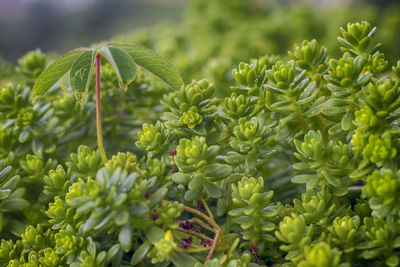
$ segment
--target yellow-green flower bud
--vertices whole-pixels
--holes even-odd
[[[197,125],[201,124],[203,120],[202,117],[198,112],[197,108],[194,106],[193,106],[186,112],[184,112],[180,118],[180,122],[183,124],[185,124],[191,129],[195,128]]]
[[[163,202],[161,206],[156,209],[156,212],[159,217],[158,218],[155,222],[156,222],[156,224],[162,225],[163,229],[175,229],[179,226],[174,220],[178,218],[181,214],[183,211],[183,204],[182,204],[178,202],[166,201],[167,202]]]
[[[206,165],[208,161],[212,161],[216,155],[213,155],[212,158],[208,158],[207,155],[211,155],[208,151],[208,146],[204,137],[200,137],[196,136],[192,140],[186,139],[181,139],[178,146],[176,150],[177,154],[174,158],[179,170],[186,172],[193,171],[202,167]],[[214,147],[212,146],[210,149]]]
[[[18,60],[18,64],[20,67],[19,71],[20,70],[23,74],[28,75],[35,80],[39,75],[45,68],[47,63],[46,56],[38,49],[35,50],[27,53],[24,56]]]
[[[393,159],[397,155],[397,151],[392,145],[391,138],[390,134],[386,132],[380,137],[376,135],[370,135],[368,139],[368,144],[364,149],[362,153],[364,157],[368,159],[379,167],[383,165],[387,160]]]
[[[40,263],[44,266],[60,266],[61,256],[57,254],[53,248],[47,248],[43,250],[42,249],[39,253],[40,257]]]
[[[346,245],[351,244],[356,242],[360,239],[361,235],[359,233],[358,229],[360,225],[360,218],[357,216],[352,217],[348,216],[338,217],[334,220],[332,225],[328,229],[332,236],[332,241],[337,245]],[[355,248],[349,248],[351,251]]]
[[[171,259],[172,255],[176,249],[178,245],[174,242],[172,233],[169,229],[169,231],[167,231],[164,238],[157,242],[153,250],[154,251],[151,251],[149,256],[152,258],[152,264],[158,263],[159,262],[168,261]]]
[[[166,141],[169,132],[159,120],[155,125],[151,124],[143,124],[142,131],[138,132],[139,141],[135,142],[136,146],[147,151],[157,153],[161,151],[165,148],[167,140]]]
[[[377,197],[383,199],[383,205],[390,205],[394,203],[398,197],[399,183],[392,170],[383,168],[378,171],[377,169],[372,175],[367,177],[366,191],[369,197]]]
[[[120,152],[119,152],[111,158],[105,165],[105,166],[111,174],[112,173],[120,166],[122,170],[126,170],[129,173],[137,169],[137,156],[129,152],[124,153]]]
[[[249,177],[243,177],[238,183],[238,185],[232,184],[232,188],[233,192],[239,196],[241,200],[248,200],[255,194],[260,193],[263,191],[264,187],[264,181],[262,177],[260,177],[256,179],[252,177],[248,178]],[[232,200],[235,202],[235,199]]]
[[[279,231],[275,232],[276,237],[283,242],[291,244],[298,244],[303,238],[305,234],[306,228],[305,220],[303,216],[301,215],[297,215],[293,212],[291,216],[286,216],[279,224]]]
[[[19,111],[18,115],[19,123],[24,126],[32,124],[33,121],[35,117],[35,115],[34,111],[32,107],[27,107],[29,108],[24,108]]]
[[[378,121],[378,119],[372,109],[368,106],[364,106],[363,108],[355,112],[356,121],[356,125],[358,126],[360,130],[366,130],[369,128],[371,128],[377,125]]]
[[[306,246],[304,251],[305,255],[305,260],[299,263],[299,267],[334,267],[339,265],[340,259],[340,252],[336,248],[332,249],[326,242],[316,243],[314,246]]]

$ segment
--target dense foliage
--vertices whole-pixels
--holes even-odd
[[[228,92],[207,79],[195,80],[173,91],[139,67],[136,79],[128,86],[127,91],[122,90],[114,68],[104,60],[101,66],[101,76],[104,144],[109,158],[106,162],[96,149],[95,95],[88,94],[84,102],[78,103],[67,79],[52,87],[48,93],[32,104],[32,89],[35,81],[50,61],[39,50],[28,53],[20,59],[14,73],[14,82],[0,85],[0,266],[203,266],[351,266],[400,266],[400,177],[399,168],[400,60],[392,68],[374,38],[377,29],[366,22],[359,22],[340,29],[338,40],[341,56],[333,56],[315,40],[295,44],[286,57],[269,55],[238,64],[232,72],[233,81]]]
[[[293,1],[291,5],[283,4],[291,1],[259,0],[215,0],[211,1],[191,0],[188,5],[183,21],[178,25],[167,25],[163,24],[151,29],[138,30],[129,35],[117,36],[115,40],[131,43],[138,43],[156,50],[173,62],[182,73],[185,81],[190,82],[194,79],[209,79],[213,81],[218,89],[229,95],[229,87],[234,80],[231,74],[231,70],[242,61],[246,61],[250,58],[257,58],[267,53],[285,57],[294,43],[300,43],[304,40],[318,39],[319,43],[327,48],[332,56],[340,57],[339,45],[336,39],[338,28],[349,22],[365,20],[378,27],[377,37],[383,44],[381,50],[386,56],[390,64],[395,64],[400,55],[399,49],[400,37],[398,30],[400,26],[400,6],[391,5],[384,9],[379,9],[373,6],[358,4],[351,6],[330,6],[329,8],[321,6],[313,7]]]

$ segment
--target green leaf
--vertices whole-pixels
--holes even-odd
[[[307,184],[307,188],[313,188],[316,186],[320,179],[318,176],[310,175],[299,175],[295,176],[291,179],[292,183],[299,183],[297,184],[305,183]]]
[[[131,225],[130,223],[126,223],[122,228],[119,234],[118,239],[122,249],[126,252],[127,252],[131,249],[132,241],[132,232]]]
[[[187,190],[184,196],[185,200],[190,201],[198,199],[201,195],[202,191],[200,190],[190,190],[189,188],[188,192]]]
[[[106,255],[104,262],[104,263],[108,263],[112,261],[112,260],[116,255],[118,253],[120,249],[120,245],[118,244],[113,245],[107,252]]]
[[[199,263],[194,257],[186,253],[174,253],[172,258],[172,262],[174,263],[176,267],[182,267],[193,266]]]
[[[154,225],[150,225],[149,227],[144,230],[144,232],[147,238],[152,244],[156,244],[159,240],[163,239],[165,235],[165,232],[160,228]]]
[[[122,259],[123,255],[123,251],[122,250],[118,250],[116,254],[113,258],[111,262],[111,266],[113,267],[117,267],[121,266]]]
[[[5,222],[4,214],[1,212],[0,213],[0,232],[3,230]]]
[[[190,175],[180,172],[175,173],[172,177],[172,181],[176,182],[174,183],[183,184],[187,184],[189,181]]]
[[[335,187],[339,187],[341,186],[341,182],[340,177],[337,176],[332,174],[330,171],[323,169],[321,172],[321,173],[325,178],[327,180],[328,184],[333,185]]]
[[[29,139],[30,135],[30,131],[27,129],[26,129],[20,133],[18,137],[18,140],[20,143],[24,143]]]
[[[12,167],[10,166],[8,166],[4,168],[0,173],[0,183],[1,183],[6,179],[8,175],[11,171]]]
[[[28,201],[24,199],[20,198],[10,198],[12,199],[7,199],[3,201],[1,207],[0,205],[0,209],[4,212],[17,211],[27,208],[30,205]]]
[[[243,213],[243,208],[238,208],[236,209],[235,209],[228,211],[228,214],[233,217],[241,216],[245,213]]]
[[[234,183],[240,180],[244,175],[240,173],[235,173],[231,174],[228,178],[228,182],[230,183]]]
[[[256,152],[251,152],[247,154],[246,159],[246,164],[249,169],[255,169],[257,166],[257,157],[255,153]]]
[[[246,156],[241,154],[232,151],[227,153],[227,158],[226,156],[225,160],[228,164],[233,165],[233,166],[238,165],[245,161],[246,157]]]
[[[348,193],[348,189],[345,187],[334,187],[331,189],[333,194],[336,196],[343,196],[347,194]]]
[[[346,131],[351,129],[353,127],[353,123],[352,122],[354,118],[354,114],[353,110],[348,110],[347,112],[342,119],[341,123],[342,129]]]
[[[204,189],[209,196],[213,198],[219,198],[223,196],[222,191],[218,186],[211,182],[208,182],[203,185],[203,187]]]
[[[86,51],[80,55],[74,62],[71,69],[70,74],[70,81],[71,87],[76,97],[82,104],[84,100],[87,92],[90,85],[94,63],[95,53],[93,49]]]
[[[0,200],[6,199],[11,193],[11,190],[9,189],[0,189]]]
[[[0,189],[10,189],[12,191],[16,189],[21,179],[20,176],[13,176],[13,177],[9,179],[6,183],[1,186]]]
[[[336,124],[328,129],[329,136],[330,135],[336,135],[343,131],[343,129],[341,123],[337,123],[339,124]]]
[[[40,74],[35,83],[33,89],[33,104],[54,85],[63,75],[71,69],[72,65],[77,57],[87,50],[87,48],[81,48],[74,50],[59,58],[52,63]]]
[[[239,266],[236,260],[233,260],[229,261],[228,265],[225,266],[227,267],[238,267]]]
[[[223,179],[230,175],[232,171],[232,167],[228,165],[224,164],[214,163],[216,164],[210,164],[204,167],[204,171],[209,178],[210,176],[210,180],[215,181]]]
[[[139,246],[139,247],[135,252],[132,257],[131,262],[132,265],[135,265],[141,262],[144,258],[151,247],[151,246],[150,242],[146,241],[144,243]]]
[[[128,211],[122,211],[118,212],[114,219],[115,222],[117,226],[119,226],[123,225],[127,223],[129,219],[129,215],[130,216]]]
[[[150,208],[152,208],[158,204],[159,204],[162,199],[164,199],[164,198],[168,192],[168,188],[166,187],[169,185],[165,185],[159,189],[152,195],[150,204],[149,205]]]
[[[218,199],[216,213],[218,217],[222,217],[227,211],[229,207],[231,199],[231,196],[227,194],[224,198],[222,198]],[[225,182],[224,190],[227,190],[229,187],[230,189],[230,184],[227,183],[225,179],[224,184]]]
[[[368,259],[372,259],[378,256],[379,256],[380,252],[381,252],[380,248],[376,248],[378,249],[367,250],[362,253],[361,252],[361,256],[365,259],[370,260]]]
[[[106,256],[106,252],[105,251],[101,251],[96,257],[96,262],[97,266],[101,266],[102,265],[104,260]]]
[[[193,180],[192,178],[188,185],[189,189],[197,189],[201,188],[204,182],[204,178],[203,175],[194,175]]]
[[[386,265],[392,267],[398,266],[399,264],[399,256],[395,255],[391,255],[390,257],[385,260]]]
[[[92,241],[90,237],[89,238],[89,244],[87,246],[87,250],[89,254],[89,255],[94,256],[96,256],[96,244]]]
[[[355,170],[351,173],[350,173],[349,177],[352,179],[359,179],[369,174],[370,173],[372,168],[368,168],[366,169],[361,169],[363,170],[357,169]]]
[[[109,44],[123,49],[131,55],[136,64],[140,66],[156,76],[170,87],[175,90],[177,90],[183,86],[184,84],[183,80],[178,70],[169,62],[163,57],[152,50],[136,44]]]
[[[16,236],[20,236],[21,234],[25,232],[26,226],[26,225],[19,220],[13,219],[9,217],[11,216],[7,216],[7,230],[11,233]]]
[[[119,85],[122,89],[127,90],[129,84],[135,80],[137,72],[135,63],[133,59],[129,53],[122,49],[118,47],[112,46],[104,46],[100,48],[101,55],[105,57],[110,64],[114,69],[118,78]]]
[[[399,248],[400,246],[400,237],[397,237],[393,242],[392,244],[393,248]]]

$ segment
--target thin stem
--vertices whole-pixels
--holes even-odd
[[[209,247],[205,247],[191,248],[186,249],[180,248],[179,247],[177,248],[176,249],[177,252],[188,253],[198,253],[210,250],[210,248]]]
[[[200,199],[204,206],[210,218],[214,221],[213,214],[212,214],[210,209],[209,208],[207,203],[204,199],[204,198],[201,197]]]
[[[295,110],[297,119],[304,132],[304,134],[306,134],[308,133],[310,129],[307,122],[304,117],[301,109],[297,104],[297,103],[296,99],[290,96],[289,97],[290,101]]]
[[[197,218],[193,218],[188,220],[182,220],[178,222],[181,223],[185,223],[187,221],[191,223],[196,223],[200,225],[202,227],[207,230],[215,233],[217,231],[215,230],[211,227],[199,219]]]
[[[212,217],[209,217],[203,213],[197,210],[192,208],[185,205],[184,204],[184,209],[185,211],[193,213],[203,218],[204,219],[213,227],[218,231],[219,231],[220,233],[221,229],[217,223],[215,222],[211,212],[207,204],[203,199],[202,201],[206,210],[211,216]],[[221,235],[221,240],[225,246],[226,245],[229,246],[229,245],[226,241],[223,235]]]
[[[187,230],[182,228],[177,228],[174,230],[178,231],[193,235],[195,235],[203,239],[212,241],[214,239],[212,239],[205,235],[201,233],[196,232],[191,230]]]
[[[100,91],[100,72],[101,54],[97,52],[96,57],[96,116],[97,136],[98,149],[103,162],[103,163],[107,162],[107,157],[104,149],[103,142],[102,133],[101,112]]]
[[[212,257],[214,252],[215,252],[216,247],[219,237],[220,233],[220,229],[218,229],[216,233],[210,250],[205,262],[204,262],[203,266],[206,266],[208,262]]]
[[[217,240],[215,240],[215,238],[219,238],[221,231],[221,229],[218,224],[214,221],[213,217],[208,217],[207,215],[193,208],[184,205],[184,210],[187,212],[193,213],[193,214],[197,215],[208,222],[210,225],[216,229],[216,232],[214,239],[214,242],[217,242]],[[228,243],[226,241],[223,235],[221,235],[221,240],[223,244],[224,247],[230,247]],[[205,206],[208,211],[211,215],[212,216],[212,214],[207,204]],[[168,200],[162,200],[161,203],[163,203],[167,201]]]
[[[203,213],[193,208],[189,207],[185,205],[184,206],[184,210],[188,212],[190,212],[197,215],[207,221],[213,226],[215,227],[215,224],[213,225],[214,222],[206,215]]]
[[[212,213],[206,201],[201,197],[200,199],[202,202],[206,210],[210,217],[210,223],[213,227],[217,229],[217,231],[221,231],[221,229],[217,223],[215,221]],[[224,244],[227,245],[228,245],[224,237],[224,235],[221,235],[221,239]]]

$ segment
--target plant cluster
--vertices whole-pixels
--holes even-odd
[[[182,73],[184,80],[189,83],[194,79],[209,79],[213,81],[218,89],[217,95],[229,94],[229,88],[234,80],[231,74],[231,70],[242,61],[246,61],[250,58],[257,58],[267,53],[283,56],[291,49],[293,43],[299,43],[303,40],[317,38],[321,44],[328,48],[331,55],[339,57],[339,45],[336,39],[338,27],[344,25],[349,21],[367,20],[379,28],[377,37],[383,44],[381,49],[386,55],[390,63],[394,65],[400,54],[397,48],[400,41],[400,37],[397,30],[400,26],[399,6],[393,4],[384,9],[380,9],[359,3],[354,6],[310,6],[292,1],[288,5],[286,2],[269,0],[216,0],[210,1],[194,0],[189,2],[182,21],[179,25],[169,25],[164,23],[151,29],[146,28],[134,31],[131,35],[124,35],[115,37],[116,41],[140,44],[158,51],[172,61]]]
[[[364,21],[346,25],[338,38],[342,53],[341,57],[330,57],[327,49],[314,40],[296,44],[285,59],[270,55],[239,64],[232,72],[233,82],[228,94],[208,80],[197,80],[184,84],[175,68],[152,51],[137,45],[103,44],[96,48],[74,50],[47,66],[48,58],[39,51],[30,52],[21,59],[15,73],[19,78],[17,82],[0,86],[0,95],[0,266],[230,266],[400,266],[400,173],[398,164],[400,100],[400,62],[390,68],[374,37],[377,29]],[[103,108],[103,132],[99,112],[100,103]],[[60,77],[69,70],[69,81]],[[98,150],[94,149],[97,129]],[[147,74],[146,69],[165,82]],[[96,98],[88,91],[96,88]],[[96,82],[92,78],[96,66]],[[107,60],[100,62],[100,55]]]

